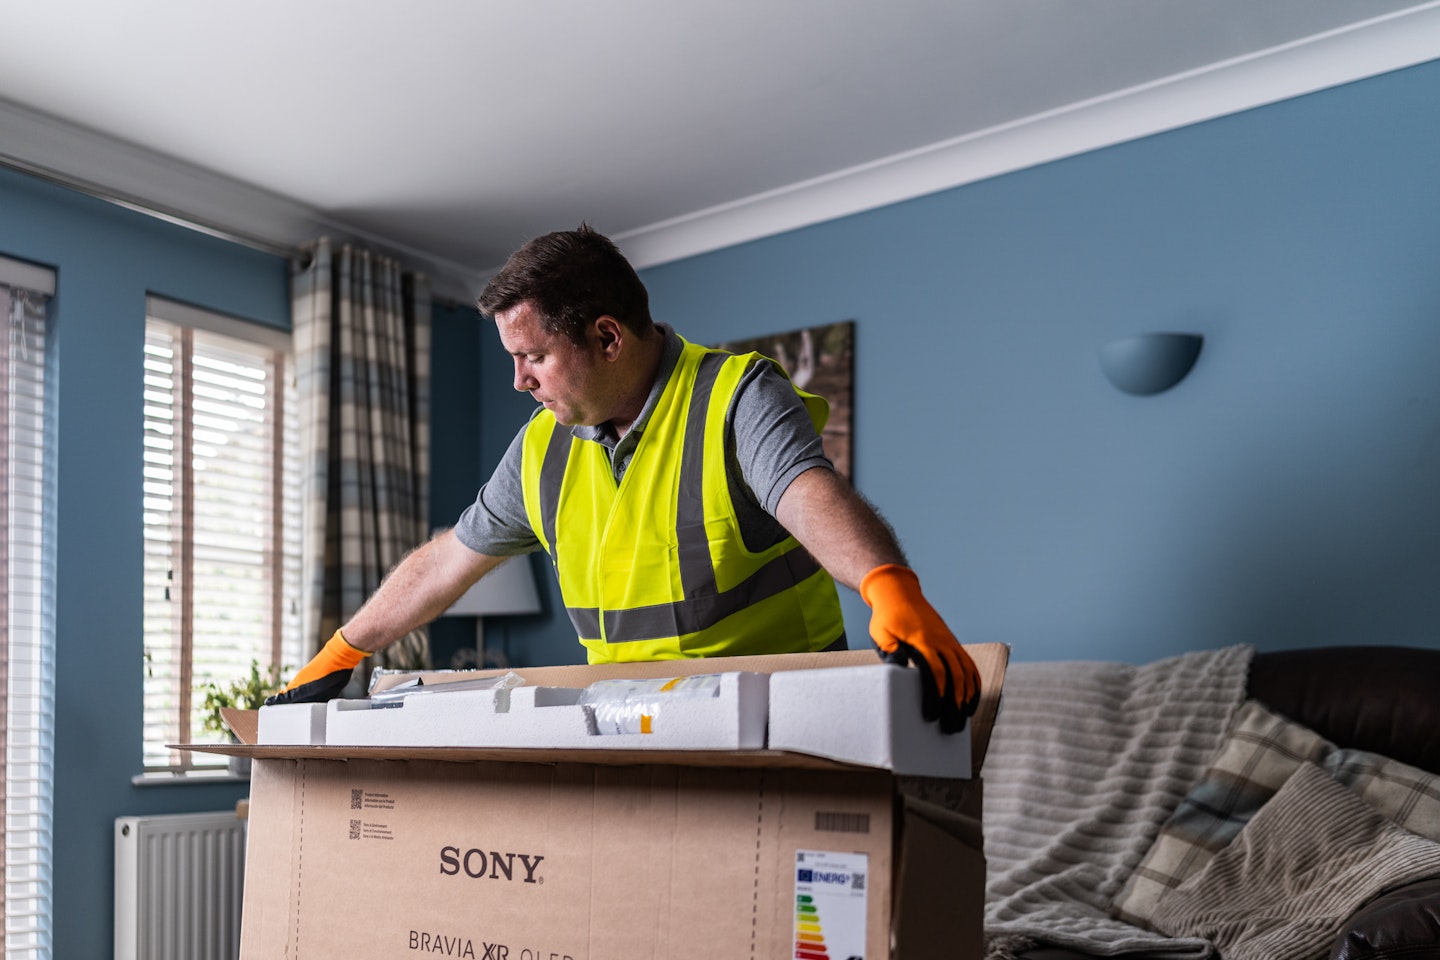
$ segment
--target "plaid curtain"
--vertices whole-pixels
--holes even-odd
[[[317,649],[359,609],[385,576],[407,553],[428,538],[429,398],[431,312],[429,289],[424,276],[403,273],[397,262],[347,244],[334,252],[327,238],[315,242],[308,264],[292,263],[292,311],[300,409],[302,500],[302,635]],[[421,628],[366,661],[366,667],[426,668],[430,662],[428,634]]]

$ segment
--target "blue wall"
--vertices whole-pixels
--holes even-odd
[[[508,388],[512,380],[508,355],[500,350],[493,323],[483,319],[472,305],[437,302],[433,315],[431,527],[452,527],[498,463],[519,425],[524,423],[534,405],[528,397]],[[546,613],[535,616],[487,619],[485,637],[487,650],[511,651],[509,636],[511,629],[531,630],[527,642],[514,648],[525,664],[573,662],[579,647],[566,619],[554,620],[549,612],[559,609],[559,594],[542,556],[529,557],[541,586]],[[475,617],[439,618],[429,627],[435,666],[451,666],[451,657],[462,649],[475,649]]]
[[[694,340],[712,342],[853,318],[857,322],[855,481],[895,525],[932,599],[963,640],[1010,642],[1016,659],[1101,658],[1142,661],[1185,650],[1249,641],[1265,648],[1357,642],[1440,645],[1440,154],[1440,61],[645,271],[655,314]],[[1100,375],[1095,350],[1115,337],[1170,328],[1203,333],[1207,342],[1191,377],[1171,392],[1145,399],[1119,394]],[[552,625],[512,629],[512,646],[535,634],[542,654],[553,657],[560,632]],[[852,646],[867,637],[865,606],[844,592]],[[510,389],[501,383],[484,387],[487,404]]]
[[[142,771],[142,652],[141,387],[146,293],[156,293],[283,329],[290,327],[287,265],[279,259],[149,218],[0,168],[0,254],[55,267],[59,285],[52,309],[58,378],[52,389],[57,408],[57,623],[54,860],[56,957],[109,957],[112,943],[113,819],[118,816],[227,809],[248,792],[244,784],[181,784],[135,787],[130,779]],[[446,525],[473,499],[481,474],[479,383],[481,323],[475,310],[441,303],[434,311],[432,519]],[[473,642],[473,619],[437,623],[436,643],[444,649]]]
[[[1103,657],[1134,660],[1246,640],[1267,647],[1354,642],[1440,642],[1440,185],[1439,62],[1422,66],[646,272],[657,312],[704,341],[851,318],[857,320],[856,481],[895,524],[938,607],[965,640],[1010,642],[1018,659]],[[1191,378],[1169,394],[1138,399],[1112,390],[1097,370],[1095,348],[1118,336],[1166,328],[1202,332],[1207,343]],[[863,636],[863,608],[855,602],[851,636]]]
[[[136,788],[130,779],[142,770],[142,523],[141,512],[142,363],[146,293],[152,292],[283,328],[289,325],[286,268],[283,261],[147,218],[0,169],[0,253],[56,267],[58,286],[53,306],[58,372],[53,395],[57,412],[56,569],[57,573],[54,857],[55,957],[105,957],[111,954],[113,820],[116,816],[230,808],[247,791],[241,783]]]
[[[434,437],[431,514],[433,527],[450,527],[471,503],[536,405],[527,395],[514,391],[512,361],[500,346],[493,322],[483,319],[472,306],[440,305],[435,309],[432,415]],[[563,612],[559,591],[545,554],[528,557],[536,574],[543,612],[534,616],[487,618],[485,629],[486,649],[502,651],[515,663],[527,665],[583,662],[584,655]],[[450,656],[461,647],[474,648],[474,617],[442,618],[431,625],[430,632],[436,667],[448,666]],[[473,444],[467,449],[458,446],[462,441]]]

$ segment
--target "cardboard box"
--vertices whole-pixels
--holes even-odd
[[[444,956],[523,960],[582,960],[788,958],[828,960],[981,956],[984,868],[979,815],[981,781],[907,779],[886,771],[778,750],[688,751],[371,746],[274,746],[212,748],[253,757],[241,960],[342,957],[352,960]],[[558,670],[579,679],[714,672],[717,661],[670,662],[524,671],[528,684],[561,686]],[[1004,646],[971,646],[987,690],[971,731],[974,772],[978,774],[1005,671]],[[875,663],[871,652],[728,659],[724,667],[765,673]],[[255,716],[231,715],[238,736],[254,741]]]

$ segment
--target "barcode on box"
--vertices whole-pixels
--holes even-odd
[[[818,831],[868,834],[870,830],[870,819],[869,814],[826,811],[817,811],[815,815],[815,829]]]
[[[362,789],[351,789],[351,793],[350,808],[358,810],[362,808]]]
[[[349,822],[349,839],[356,840],[361,838],[361,820],[352,818]]]
[[[864,872],[856,872],[852,875],[851,890],[861,891],[865,890],[865,884],[866,880]]]

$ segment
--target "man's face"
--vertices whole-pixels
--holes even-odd
[[[516,390],[529,393],[564,425],[596,426],[612,418],[614,385],[608,382],[604,355],[593,327],[586,330],[586,343],[580,346],[564,336],[544,329],[539,315],[529,302],[523,302],[510,309],[497,313],[495,319],[501,342],[513,358]]]

